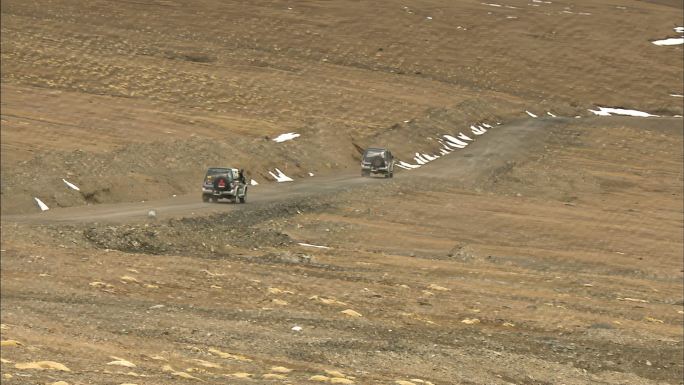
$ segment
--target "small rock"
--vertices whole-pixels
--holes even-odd
[[[124,282],[139,283],[139,282],[135,277],[127,276],[124,276],[120,277],[120,280]]]
[[[109,365],[122,366],[132,368],[136,367],[136,365],[124,359],[116,357],[110,357],[115,360],[108,363],[106,364]]]
[[[280,366],[276,366],[271,368],[271,372],[278,373],[284,373],[286,374],[291,372],[293,370],[288,368]]]
[[[288,377],[282,374],[267,373],[262,375],[262,378],[267,379],[285,379]]]
[[[346,376],[342,373],[340,371],[332,370],[325,370],[325,373],[332,377],[337,378],[345,378]]]
[[[322,375],[314,375],[309,378],[310,381],[319,382],[327,382],[331,379],[330,378]]]
[[[37,361],[39,362],[18,363],[14,365],[16,369],[24,370],[28,369],[45,370],[54,370],[70,372],[71,370],[63,364],[57,362],[51,361]]]
[[[335,384],[340,384],[351,385],[355,383],[351,380],[346,378],[331,378],[330,381],[330,383]]]
[[[341,311],[341,313],[351,317],[361,317],[363,316],[359,313],[351,309],[348,309]]]
[[[0,347],[15,347],[24,345],[20,342],[15,340],[2,340],[4,341],[0,341]]]
[[[472,324],[476,324],[480,323],[480,320],[475,318],[469,319],[467,318],[461,321],[461,322],[465,324],[472,325]]]
[[[243,372],[236,372],[228,375],[237,378],[242,378],[244,379],[252,377],[253,375],[249,373]]]
[[[450,289],[434,284],[432,284],[428,286],[429,289],[439,291],[449,291]]]

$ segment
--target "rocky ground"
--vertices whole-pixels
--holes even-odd
[[[681,384],[684,375],[683,144],[682,95],[682,46],[656,46],[650,41],[680,35],[673,28],[684,25],[681,4],[673,1],[477,2],[416,1],[404,4],[369,2],[225,2],[207,1],[96,1],[78,5],[62,1],[2,2],[2,125],[1,368],[3,384],[183,384],[192,382],[239,384]],[[359,147],[387,144],[401,160],[418,165],[415,154],[438,154],[444,134],[472,136],[473,142],[414,170],[399,170],[393,179],[359,177]],[[226,164],[244,166],[259,185],[251,187],[246,205],[201,203],[197,189],[206,167]],[[595,117],[589,110],[602,106],[642,110],[659,117]],[[269,172],[277,167],[295,180],[276,184]],[[282,144],[271,140],[285,131],[302,134]],[[469,126],[491,124],[485,135],[476,136]],[[79,185],[80,191],[68,190],[62,178]],[[51,208],[40,213],[34,196]]]

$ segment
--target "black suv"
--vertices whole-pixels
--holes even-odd
[[[369,176],[372,174],[383,174],[387,178],[393,178],[394,160],[393,156],[389,150],[385,148],[367,148],[364,153],[361,162],[361,176]]]
[[[235,203],[245,203],[247,194],[247,187],[243,171],[233,168],[209,168],[206,173],[202,187],[202,200],[205,202],[211,201],[216,202],[220,199],[228,199]]]

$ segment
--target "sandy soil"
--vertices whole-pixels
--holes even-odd
[[[94,1],[82,4],[60,1],[2,1],[1,136],[2,269],[0,295],[3,384],[180,384],[196,382],[240,384],[681,384],[684,375],[683,124],[682,85],[682,46],[658,47],[649,41],[678,36],[673,27],[684,25],[680,1],[474,1],[352,2]],[[359,177],[359,147],[387,144],[402,161],[414,163],[415,153],[438,154],[441,135],[470,134],[474,142],[415,170],[400,170],[393,179]],[[256,180],[246,205],[201,203],[198,188],[206,166],[241,165]],[[592,117],[596,106],[635,108],[660,117]],[[276,184],[268,172],[277,167],[296,181]],[[270,139],[288,131],[302,134],[294,140],[278,144]],[[492,124],[486,134],[475,136],[469,125]],[[42,199],[51,209],[40,213],[33,198]],[[79,185],[80,191],[68,190],[61,178]]]

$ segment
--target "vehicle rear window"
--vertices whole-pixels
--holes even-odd
[[[372,158],[377,156],[381,156],[384,157],[384,150],[376,149],[369,149],[365,151],[364,158]]]
[[[209,168],[204,179],[209,182],[215,177],[219,175],[226,176],[229,180],[233,180],[232,179],[231,169],[225,168]]]

